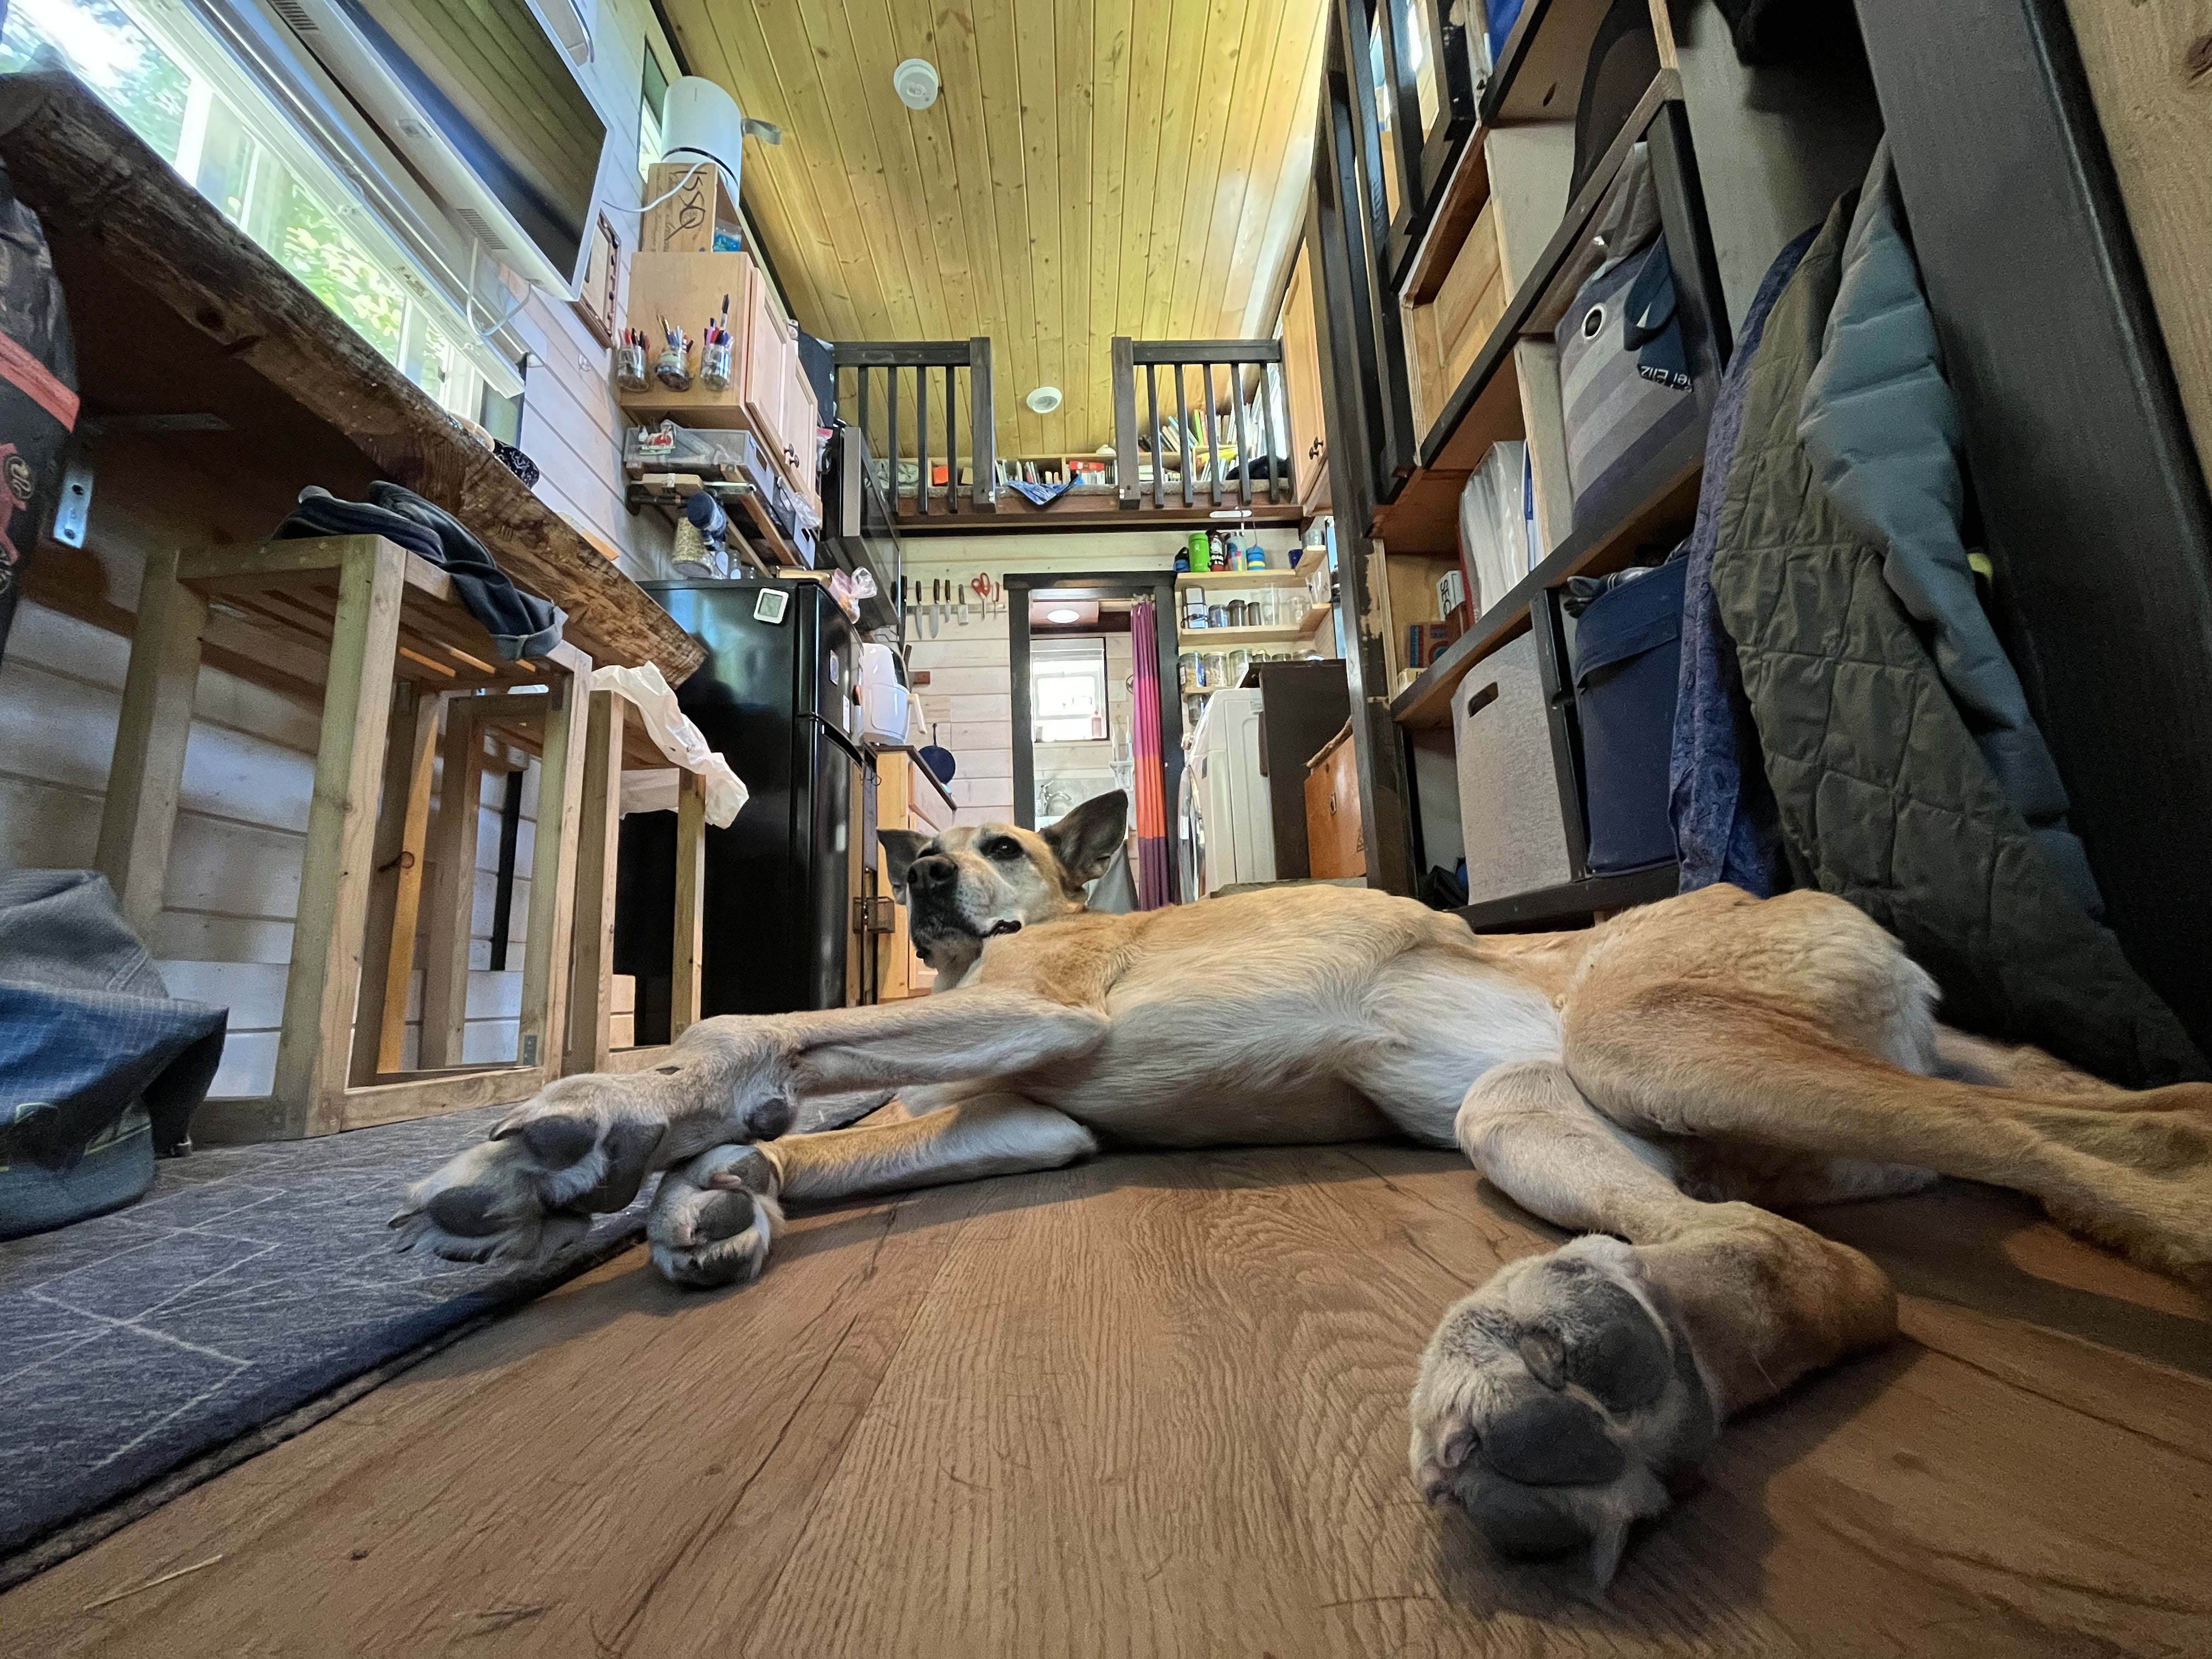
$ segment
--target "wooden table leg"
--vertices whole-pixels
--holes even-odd
[[[433,866],[417,1066],[428,1071],[460,1063],[472,927],[483,766],[481,738],[471,706],[477,699],[458,696],[447,697],[438,814],[431,833],[430,860]]]
[[[404,1018],[413,963],[433,764],[437,744],[438,694],[422,695],[411,683],[402,681],[394,689],[363,943],[361,988],[355,1020],[349,1080],[356,1086],[372,1084],[378,1073],[398,1071],[404,1062]]]
[[[204,597],[175,580],[179,555],[172,550],[149,556],[142,580],[138,610],[101,818],[95,865],[108,878],[131,927],[145,939],[161,908],[167,863],[180,793],[207,612]]]
[[[568,672],[547,695],[543,741],[518,1041],[519,1064],[545,1066],[548,1076],[556,1075],[566,1031],[577,867],[575,851],[582,815],[583,787],[589,749],[590,661],[581,653],[563,644],[550,659]]]
[[[574,951],[566,1045],[562,1068],[564,1075],[605,1071],[608,1063],[612,994],[612,952],[621,804],[619,797],[628,701],[611,690],[591,693],[590,724],[580,823],[574,927]]]
[[[672,1042],[701,1018],[703,955],[703,916],[705,800],[704,780],[698,775],[687,770],[679,773],[672,974],[669,1034]]]
[[[382,774],[407,554],[393,544],[368,540],[344,557],[334,623],[311,808],[272,1097],[286,1137],[330,1132],[342,1127],[374,841],[378,789]]]

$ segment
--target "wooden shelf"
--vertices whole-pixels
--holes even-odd
[[[1517,289],[1502,318],[1420,442],[1419,465],[1376,511],[1372,531],[1389,548],[1407,552],[1448,556],[1456,550],[1458,497],[1467,478],[1495,443],[1525,437],[1522,393],[1514,348],[1523,337],[1547,337],[1572,294],[1559,291],[1632,151],[1668,100],[1680,97],[1679,76],[1664,70],[1652,82],[1620,137],[1567,211],[1535,265]],[[1442,258],[1441,249],[1424,248],[1424,260]]]
[[[1476,663],[1528,629],[1531,606],[1542,593],[1578,574],[1604,574],[1625,567],[1639,546],[1663,532],[1686,527],[1695,511],[1705,451],[1705,430],[1703,421],[1646,463],[1622,490],[1622,506],[1598,526],[1574,530],[1536,568],[1481,616],[1437,661],[1392,701],[1392,715],[1401,725],[1419,728],[1449,727],[1452,691]]]
[[[1303,623],[1292,625],[1267,627],[1229,627],[1194,629],[1178,629],[1178,647],[1185,650],[1203,647],[1230,649],[1256,645],[1291,643],[1303,638],[1308,630]]]
[[[684,489],[681,483],[657,484],[649,480],[664,477],[690,481],[695,474],[650,474],[627,483],[624,503],[632,507],[652,506],[679,510],[689,495],[702,489],[714,495],[732,517],[732,526],[761,543],[776,566],[798,568],[802,562],[771,520],[756,489],[748,482],[721,480],[696,480],[694,489]],[[764,575],[770,574],[770,565],[755,549],[741,538],[737,542],[743,558]]]
[[[1679,865],[1673,860],[1628,872],[1592,875],[1555,887],[1462,907],[1455,912],[1476,933],[1546,930],[1558,924],[1581,921],[1599,911],[1612,911],[1656,902],[1675,895],[1679,889]]]
[[[1179,573],[1176,577],[1178,588],[1196,586],[1209,590],[1273,586],[1305,586],[1306,573],[1294,570],[1269,568],[1259,570]]]

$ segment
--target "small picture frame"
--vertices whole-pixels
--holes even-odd
[[[573,304],[591,334],[604,349],[613,349],[617,336],[620,241],[610,219],[604,212],[598,216],[579,296]]]
[[[781,625],[787,614],[790,596],[789,590],[781,586],[763,588],[757,596],[753,613],[754,619],[773,625]]]

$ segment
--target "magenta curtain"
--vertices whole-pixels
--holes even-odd
[[[1138,838],[1138,854],[1134,873],[1139,908],[1152,909],[1172,902],[1167,841],[1160,727],[1162,715],[1158,627],[1156,600],[1145,598],[1133,606],[1132,636],[1134,673],[1134,706],[1132,752],[1134,763],[1133,807]]]

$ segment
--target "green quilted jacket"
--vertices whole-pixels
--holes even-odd
[[[1838,204],[1774,308],[1750,374],[1741,446],[1728,483],[1711,580],[1724,625],[1735,642],[1785,836],[1801,881],[1850,900],[1897,936],[1942,985],[1947,1021],[1999,1038],[2033,1042],[2109,1080],[2142,1086],[2206,1075],[2205,1063],[2172,1014],[2130,967],[2114,936],[2090,916],[1994,773],[1884,569],[1888,550],[1851,527],[1818,480],[1799,435],[1800,417],[1838,289],[1855,195]],[[1878,474],[1850,480],[1858,500],[1878,496],[1887,483]],[[1888,461],[1871,455],[1856,464],[1878,469]]]

